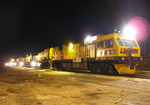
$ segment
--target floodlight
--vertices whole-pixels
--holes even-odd
[[[133,38],[134,40],[137,33],[136,29],[132,26],[126,26],[123,31],[123,34],[124,38],[133,40]]]
[[[73,48],[73,44],[71,42],[69,45],[69,49],[72,50]]]

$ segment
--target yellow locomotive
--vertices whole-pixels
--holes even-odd
[[[70,43],[67,45],[63,44],[60,48],[59,46],[46,49],[42,52],[38,53],[38,55],[33,55],[35,56],[30,55],[25,58],[25,64],[28,65],[31,63],[32,68],[33,67],[39,66],[42,68],[53,68],[58,70],[71,69],[69,70],[76,69],[89,70],[94,73],[109,74],[111,75],[116,74],[131,74],[131,75],[135,74],[137,64],[140,59],[141,55],[140,54],[140,48],[136,40],[126,38],[121,34],[114,32],[114,33],[106,35],[101,35],[89,36],[84,40],[84,44],[80,43]]]
[[[87,69],[94,73],[111,74],[135,74],[137,63],[137,62],[140,58],[140,48],[136,40],[130,40],[126,39],[121,35],[123,34],[115,33],[111,33],[113,34],[103,35],[98,35],[91,37],[87,37],[84,44],[78,43],[74,43],[76,44],[71,43],[68,45],[63,45],[61,51],[59,47],[50,48],[49,55],[50,63],[52,67],[58,69],[56,70],[71,69],[82,69],[87,70]]]

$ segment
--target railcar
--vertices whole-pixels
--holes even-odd
[[[43,68],[41,69],[45,68],[49,68],[50,67],[49,63],[50,65],[49,60],[49,56],[48,58],[49,52],[48,54],[49,50],[50,49],[43,49],[45,50],[41,52],[36,55],[30,54],[31,55],[26,55],[26,57],[22,58],[24,57],[20,57],[16,59],[18,66],[32,67],[37,68]]]
[[[93,73],[108,74],[113,75],[113,74],[117,75],[128,74],[132,75],[135,74],[137,65],[140,60],[141,55],[139,54],[141,53],[140,48],[136,40],[132,39],[128,39],[123,36],[122,34],[116,33],[111,33],[113,34],[103,35],[101,34],[90,37],[90,36],[85,39],[83,43],[70,43],[67,45],[63,44],[60,48],[59,46],[46,49],[36,55],[32,55],[32,54],[26,56],[22,61],[24,62],[24,66],[30,67],[51,68],[58,70],[62,70],[69,69],[69,70],[76,69],[89,70]]]
[[[44,69],[49,68],[50,67],[49,63],[50,65],[49,60],[49,48],[47,49],[43,49],[45,50],[41,52],[36,55],[33,56],[32,62],[31,66]],[[34,66],[33,64],[34,62]]]
[[[87,39],[88,41],[86,42],[85,40],[85,44],[77,43],[73,44],[73,43],[68,44],[70,45],[63,45],[61,50],[59,47],[51,48],[50,49],[49,53],[50,65],[58,70],[71,69],[69,70],[76,69],[80,69],[89,70],[94,73],[111,74],[135,74],[137,64],[140,59],[140,48],[136,40],[133,40],[125,39],[122,34],[116,33],[111,33],[113,34],[103,35],[97,35]]]

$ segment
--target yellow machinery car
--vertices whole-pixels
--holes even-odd
[[[128,39],[123,36],[123,34],[116,33],[112,33],[112,34],[105,35],[101,35],[89,36],[84,40],[84,44],[80,43],[70,43],[67,45],[63,44],[60,48],[59,46],[55,47],[52,47],[41,52],[36,55],[32,56],[33,55],[27,56],[26,55],[25,61],[25,65],[29,66],[32,60],[33,61],[37,61],[32,63],[36,66],[40,64],[41,68],[54,68],[58,70],[68,69],[73,70],[71,69],[76,69],[89,70],[94,73],[111,74],[128,74],[132,75],[135,74],[137,64],[140,59],[141,55],[140,54],[140,48],[136,40],[132,39]]]
[[[111,33],[113,34],[105,35],[101,36],[101,35],[97,37],[96,44],[96,60],[98,64],[97,65],[92,63],[91,65],[90,63],[91,70],[94,72],[101,72],[107,74],[107,73],[110,74],[135,74],[135,72],[137,64],[137,60],[141,59],[140,58],[140,48],[136,40],[133,40],[125,39],[122,34],[115,33]],[[94,62],[95,64],[95,61]],[[99,70],[96,70],[97,69]]]
[[[50,50],[51,54],[50,57],[52,64],[52,66],[59,70],[66,69],[76,69],[76,68],[80,69],[91,70],[91,72],[95,73],[110,74],[135,74],[137,64],[137,60],[141,59],[140,58],[140,48],[136,40],[130,40],[126,39],[121,35],[123,34],[115,33],[111,33],[113,34],[103,35],[97,35],[90,38],[88,38],[88,42],[86,41],[85,40],[85,44],[77,43],[75,44],[71,43],[68,45],[64,45],[62,46],[62,50],[59,49],[59,47],[53,48],[53,54]]]

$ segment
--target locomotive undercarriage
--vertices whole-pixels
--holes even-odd
[[[84,60],[81,62],[76,63],[78,62],[72,62],[72,60],[68,60],[64,61],[62,60],[58,60],[60,61],[54,61],[52,65],[53,65],[53,69],[59,70],[63,70],[67,69],[71,70],[75,69],[90,70],[92,73],[97,74],[103,74],[114,75],[118,75],[118,73],[114,66],[112,62],[108,61],[84,61]]]
[[[108,60],[108,58],[106,59],[103,58],[103,61],[102,59],[88,58],[83,58],[81,62],[73,62],[73,60],[72,59],[66,60],[56,60],[52,62],[54,64],[52,64],[53,66],[52,67],[57,70],[66,70],[64,69],[73,70],[73,69],[80,70],[89,70],[93,73],[97,74],[114,75],[122,75],[126,74],[133,75],[135,74],[136,66],[138,65],[134,62],[138,61],[135,59],[133,60],[132,58],[132,64],[129,63],[130,59],[127,58],[121,59],[121,57],[115,57],[114,60]]]
[[[113,64],[111,63],[113,62],[105,61],[97,61],[93,62],[88,62],[88,69],[91,70],[92,73],[99,74],[103,74],[114,75],[118,75],[118,73]]]

